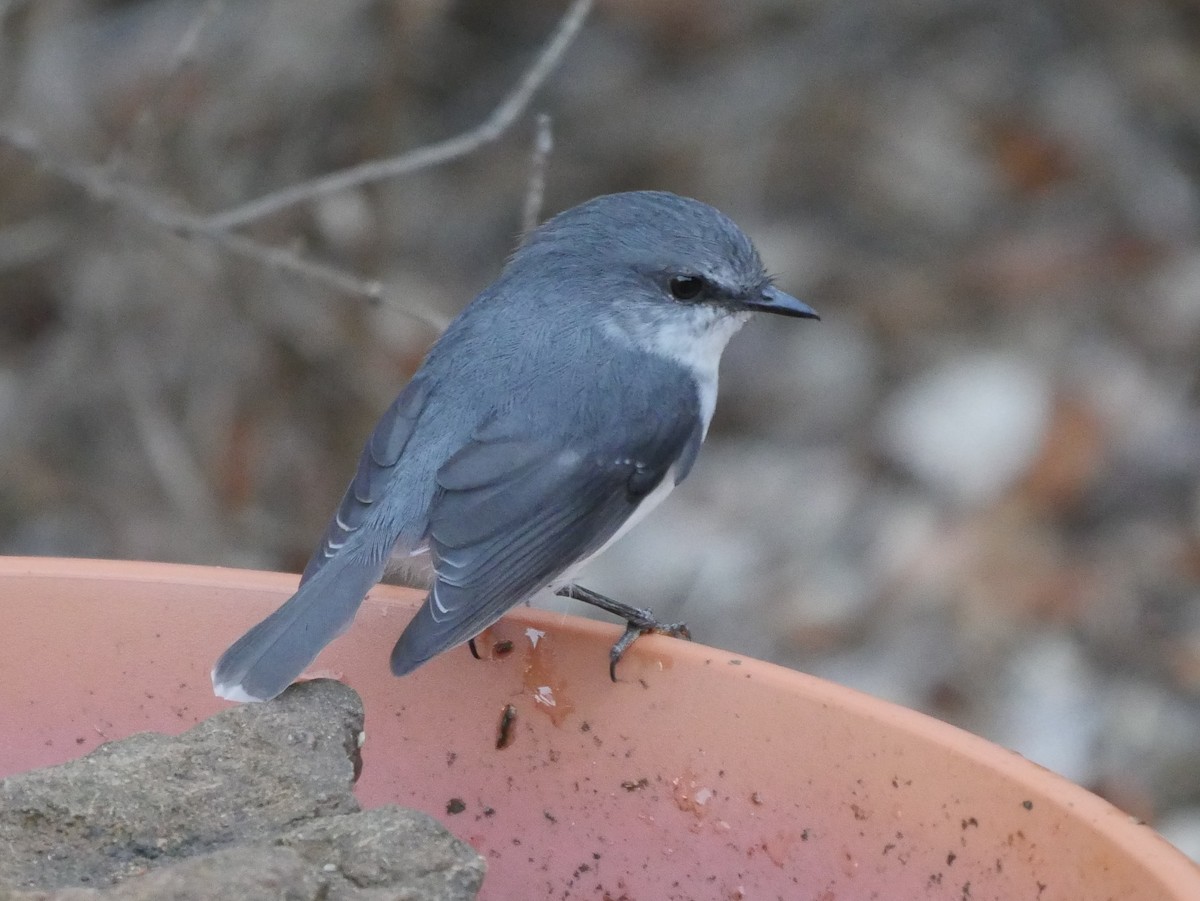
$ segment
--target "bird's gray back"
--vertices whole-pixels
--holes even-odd
[[[305,580],[344,545],[364,542],[355,552],[372,560],[419,547],[425,536],[438,470],[485,426],[519,435],[537,435],[564,446],[581,445],[598,454],[627,454],[629,437],[674,432],[698,416],[695,389],[686,372],[614,339],[602,326],[602,318],[587,315],[590,306],[611,304],[611,298],[588,296],[596,287],[590,276],[541,269],[532,275],[511,264],[497,281],[480,294],[434,345],[416,375],[381,419],[360,460],[358,473],[305,572]],[[403,448],[395,462],[372,452],[392,434],[402,434]],[[664,398],[686,398],[686,404],[664,402]]]
[[[411,448],[428,459],[412,460],[423,475],[432,474],[485,423],[521,436],[543,436],[546,440],[585,445],[599,453],[623,451],[631,439],[658,431],[663,421],[697,417],[696,388],[688,372],[616,339],[593,310],[610,305],[609,299],[586,296],[594,287],[546,274],[541,279],[503,277],[473,302],[472,308],[433,348],[420,372],[435,385]],[[668,399],[686,398],[684,406]]]

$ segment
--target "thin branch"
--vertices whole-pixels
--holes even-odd
[[[336,172],[268,194],[258,199],[208,217],[204,224],[210,229],[230,229],[239,227],[297,204],[354,187],[446,163],[469,154],[501,137],[528,107],[534,95],[558,64],[582,27],[593,4],[593,0],[574,0],[559,22],[554,33],[518,83],[483,122],[458,136],[391,157],[366,163]]]
[[[202,216],[174,207],[157,194],[115,178],[108,167],[58,160],[31,131],[13,123],[0,122],[0,141],[32,158],[44,170],[84,191],[93,201],[111,204],[177,236],[203,238],[229,253],[320,284],[347,295],[361,297],[374,304],[388,303],[407,315],[441,330],[449,323],[445,316],[432,310],[415,308],[386,297],[383,282],[362,278],[333,266],[305,259],[290,249],[262,244],[231,230],[298,203],[361,185],[444,163],[471,153],[501,137],[524,112],[581,29],[593,5],[593,0],[573,0],[544,47],[517,84],[484,121],[474,128],[448,140],[393,157],[360,165],[291,187],[213,216]],[[224,4],[224,0],[208,0],[177,45],[166,78],[172,78],[191,58],[199,35]],[[548,120],[539,119],[534,179],[526,200],[526,219],[536,220],[544,190],[543,170],[550,143]],[[154,103],[143,112],[146,117],[153,116]]]
[[[42,169],[78,188],[94,201],[110,204],[158,227],[181,236],[203,238],[230,253],[289,274],[299,276],[347,295],[363,298],[374,304],[387,303],[405,314],[440,331],[448,324],[447,318],[438,312],[400,303],[386,295],[383,283],[377,280],[368,280],[332,266],[305,259],[289,249],[265,245],[244,236],[215,227],[205,218],[172,207],[156,195],[136,186],[114,180],[106,167],[58,160],[42,144],[33,132],[19,125],[0,122],[0,141],[30,157]]]
[[[545,113],[539,113],[536,118],[536,131],[533,151],[531,155],[530,172],[524,203],[522,221],[522,234],[526,235],[538,226],[544,201],[547,168],[549,156],[553,149],[553,136],[550,116]]]

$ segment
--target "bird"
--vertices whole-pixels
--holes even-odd
[[[750,238],[731,219],[707,203],[663,191],[633,191],[598,196],[558,214],[527,233],[494,282],[475,297],[441,335],[370,434],[347,490],[291,598],[232,644],[211,671],[215,694],[233,701],[268,701],[294,681],[328,643],[348,629],[360,604],[390,565],[424,561],[429,593],[396,642],[390,660],[391,672],[403,676],[444,651],[472,640],[510,609],[546,589],[593,603],[627,619],[627,629],[610,653],[610,676],[627,647],[640,635],[655,631],[689,638],[685,624],[660,624],[650,611],[626,605],[575,584],[577,570],[639,522],[689,474],[715,412],[720,358],[729,340],[756,311],[819,320],[813,308],[775,286]]]

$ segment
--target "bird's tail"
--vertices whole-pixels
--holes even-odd
[[[348,628],[367,591],[382,577],[384,566],[343,554],[328,561],[282,606],[239,638],[218,660],[212,672],[213,691],[220,697],[236,701],[264,701],[277,696],[309,665],[326,645]]]

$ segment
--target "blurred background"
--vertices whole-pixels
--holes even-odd
[[[821,311],[823,322],[755,321],[729,347],[714,427],[690,481],[594,567],[584,584],[688,621],[700,641],[805,670],[933,714],[1004,744],[1102,794],[1200,858],[1200,6],[1184,0],[809,0],[614,0],[600,3],[534,103],[499,140],[454,163],[327,196],[249,223],[236,234],[385,287],[382,304],[144,213],[146,196],[161,210],[211,214],[331,171],[444,139],[480,123],[528,69],[565,9],[563,3],[423,0],[2,1],[0,21],[0,553],[149,559],[300,571],[344,488],[366,434],[425,352],[443,322],[494,277],[519,237],[539,111],[552,117],[544,215],[608,191],[656,187],[696,196],[726,211],[752,234],[781,285]]]

